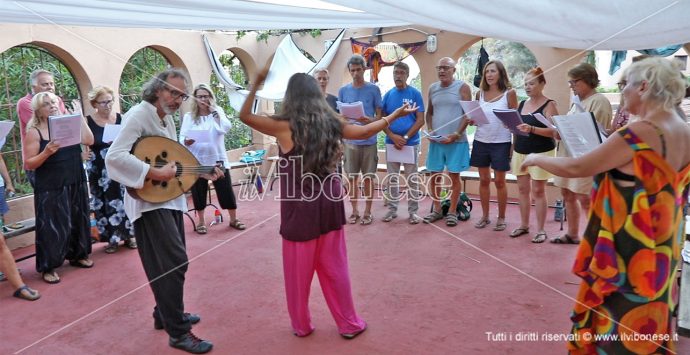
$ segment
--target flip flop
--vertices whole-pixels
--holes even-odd
[[[239,219],[235,219],[235,220],[230,222],[229,225],[229,227],[239,230],[245,230],[246,228],[245,224],[240,221]]]
[[[72,266],[82,268],[91,268],[94,266],[94,262],[92,260],[88,259],[82,259],[78,260],[70,260],[69,263]]]
[[[60,279],[57,273],[54,270],[49,272],[44,272],[42,275],[42,279],[47,283],[52,284],[56,284],[60,282]]]
[[[204,225],[197,225],[196,228],[196,233],[199,234],[204,235],[202,234],[207,234],[208,231],[206,226]]]
[[[496,224],[493,229],[495,231],[502,231],[506,229],[507,225],[504,218],[498,218]]]
[[[484,228],[492,222],[487,218],[482,217],[477,223],[475,223],[474,227],[480,229]]]
[[[529,227],[521,227],[514,229],[510,234],[509,236],[512,238],[515,238],[529,233]]]
[[[570,236],[566,234],[564,234],[564,235],[550,239],[550,243],[557,244],[580,244],[580,242],[579,238],[575,238]]]
[[[361,220],[361,225],[370,225],[373,221],[373,215],[370,213],[364,215]]]
[[[544,231],[540,231],[542,232],[537,233],[531,242],[534,243],[542,243],[547,240],[547,236],[545,232]]]
[[[353,214],[355,213],[351,214],[349,218],[348,219],[348,223],[351,224],[357,224],[360,218],[361,217],[357,214]]]
[[[22,299],[30,301],[34,301],[40,298],[41,296],[39,292],[30,288],[26,285],[22,285],[21,287],[16,290],[13,294],[13,296]]]

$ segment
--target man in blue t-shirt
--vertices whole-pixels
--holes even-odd
[[[388,204],[389,210],[382,220],[388,222],[397,217],[397,209],[400,198],[399,185],[400,166],[403,165],[408,188],[408,211],[410,224],[418,224],[421,220],[417,214],[419,201],[421,194],[419,187],[420,177],[418,173],[418,158],[420,138],[419,130],[424,124],[424,106],[422,94],[413,87],[407,85],[407,80],[409,76],[409,65],[399,61],[394,64],[393,71],[395,87],[387,92],[383,98],[383,114],[388,115],[407,102],[412,106],[418,106],[418,111],[393,121],[384,131],[386,135],[386,145],[388,190],[390,194]],[[405,155],[413,163],[403,163],[394,160],[391,153],[402,152],[403,149],[408,150]]]
[[[370,225],[374,219],[371,210],[373,199],[373,189],[378,160],[377,153],[377,145],[376,133],[369,138],[361,140],[345,140],[344,155],[344,167],[349,179],[350,189],[350,198],[353,210],[348,222],[355,225],[360,219],[358,207],[359,191],[358,187],[359,174],[363,173],[364,193],[366,197],[365,211],[361,218],[361,225]],[[338,98],[340,102],[347,103],[362,102],[365,115],[359,118],[349,119],[350,124],[365,125],[381,118],[381,94],[379,88],[375,85],[364,81],[365,62],[363,57],[359,55],[353,55],[347,62],[348,70],[353,80],[351,84],[346,85],[340,88]]]

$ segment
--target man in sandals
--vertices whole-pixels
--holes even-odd
[[[388,127],[384,129],[386,136],[387,172],[388,190],[390,197],[388,205],[389,210],[382,220],[388,222],[397,217],[397,210],[400,199],[399,188],[400,184],[399,180],[401,163],[403,166],[408,188],[407,192],[409,220],[409,224],[417,224],[422,220],[417,214],[419,201],[421,193],[419,186],[420,177],[417,172],[418,168],[418,158],[420,137],[419,130],[424,124],[424,105],[422,95],[416,88],[407,85],[409,74],[409,65],[399,61],[394,64],[393,75],[395,86],[383,96],[383,114],[388,115],[404,104],[407,103],[418,108],[417,112],[407,115],[396,120]],[[412,156],[413,163],[402,163],[398,161],[392,161],[392,155],[395,151],[402,152],[404,148]]]
[[[429,189],[433,202],[432,212],[424,218],[424,223],[432,223],[443,218],[441,210],[440,189],[440,184],[448,185],[445,177],[449,177],[451,185],[450,196],[451,205],[445,218],[446,226],[456,226],[458,222],[458,217],[456,213],[459,197],[462,190],[460,173],[469,168],[469,146],[465,130],[468,124],[468,120],[460,104],[460,100],[471,101],[471,90],[468,84],[454,78],[456,64],[453,59],[446,57],[440,60],[436,68],[439,81],[432,84],[429,89],[428,106],[426,113],[426,124],[431,136],[441,138],[432,138],[430,142],[426,164],[431,174]],[[442,174],[447,167],[448,175]]]
[[[377,153],[377,139],[375,134],[368,138],[363,140],[345,140],[344,155],[344,169],[349,178],[350,197],[353,210],[348,220],[349,224],[356,224],[360,219],[358,207],[359,193],[359,174],[363,173],[364,191],[366,201],[364,213],[361,218],[361,225],[370,225],[373,221],[371,210],[373,199],[373,189],[378,160]],[[364,125],[382,118],[381,109],[382,103],[380,89],[375,85],[364,81],[365,62],[363,57],[359,55],[354,55],[347,61],[347,68],[353,80],[351,84],[345,85],[339,89],[338,100],[343,103],[349,103],[362,102],[365,115],[355,119],[349,119],[351,124]]]

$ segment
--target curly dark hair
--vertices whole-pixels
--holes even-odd
[[[279,120],[288,120],[291,128],[295,154],[302,156],[303,168],[303,173],[312,173],[322,178],[334,172],[336,165],[342,154],[342,141],[343,135],[342,128],[343,120],[327,103],[316,81],[312,76],[302,73],[296,73],[289,80],[280,113],[272,117]]]

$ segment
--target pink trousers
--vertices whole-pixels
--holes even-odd
[[[318,274],[319,281],[327,304],[335,320],[340,334],[349,334],[358,332],[366,327],[366,323],[356,314],[352,298],[345,241],[344,230],[340,229],[322,235],[315,239],[305,242],[294,242],[283,239],[283,259],[285,286],[288,309],[294,331],[297,336],[307,336],[315,329],[312,325],[308,304],[310,292],[314,271]]]

